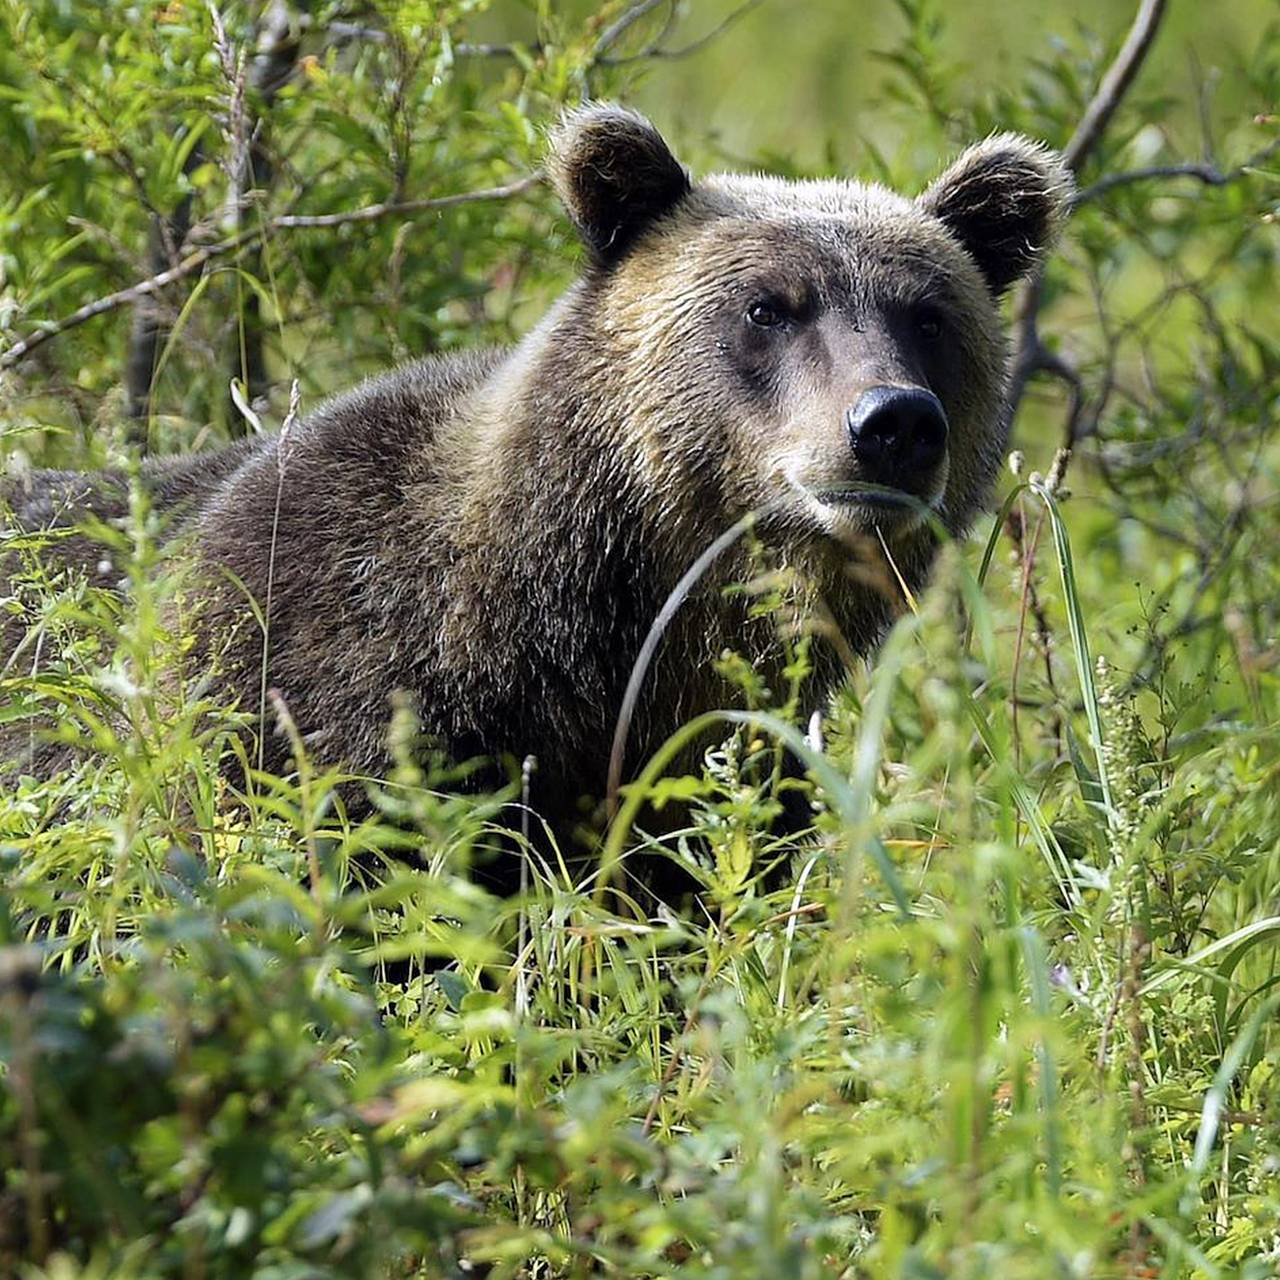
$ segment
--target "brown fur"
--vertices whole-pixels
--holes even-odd
[[[570,116],[554,138],[550,173],[591,254],[585,274],[518,347],[414,362],[321,406],[282,444],[274,437],[177,464],[148,464],[144,473],[162,507],[186,504],[180,527],[189,536],[205,582],[204,636],[224,646],[229,690],[256,708],[262,643],[236,579],[264,603],[278,491],[268,682],[282,692],[316,759],[376,774],[386,765],[385,732],[393,692],[406,689],[416,701],[424,732],[454,757],[539,757],[535,806],[561,823],[581,794],[599,797],[622,691],[645,633],[668,593],[702,549],[746,510],[764,509],[763,534],[822,597],[853,648],[866,651],[891,614],[883,593],[849,572],[849,546],[865,546],[878,526],[912,585],[923,581],[936,539],[920,519],[861,503],[826,502],[818,495],[859,479],[843,417],[869,385],[928,386],[950,417],[949,454],[938,476],[921,478],[920,494],[951,533],[963,533],[984,501],[1005,446],[1003,338],[995,300],[1049,244],[1068,186],[1058,159],[1026,140],[1002,136],[973,148],[917,201],[855,182],[788,182],[765,177],[715,176],[692,184],[651,125],[627,111],[595,106]],[[774,634],[707,583],[682,611],[645,688],[628,759],[637,761],[688,716],[726,699],[711,662],[727,644],[768,665]],[[37,472],[10,492],[22,526],[54,520],[57,497],[85,485],[87,507],[119,515],[119,479]],[[742,317],[755,297],[769,296],[789,319],[767,332]],[[921,338],[921,307],[943,327],[940,338]],[[284,767],[287,745],[272,737],[268,764]],[[719,580],[744,567],[730,557]]]

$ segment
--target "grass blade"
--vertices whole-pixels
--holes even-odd
[[[1075,656],[1080,689],[1095,755],[1098,785],[1109,823],[1114,823],[1115,817],[1111,788],[1103,750],[1104,742],[1085,622],[1076,580],[1070,543],[1056,498],[1043,483],[1032,481],[1031,488],[1045,503],[1050,518],[1056,555],[1059,563],[1073,652]]]

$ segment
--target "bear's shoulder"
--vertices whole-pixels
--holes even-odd
[[[459,403],[484,382],[510,353],[497,347],[434,355],[407,362],[390,371],[368,378],[348,391],[323,403],[305,422],[303,430],[307,439],[322,447],[343,450],[361,443],[380,451],[429,440],[442,420],[451,415]]]

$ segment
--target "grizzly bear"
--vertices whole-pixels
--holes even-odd
[[[573,821],[581,796],[600,798],[623,693],[650,625],[691,562],[744,513],[758,511],[757,534],[799,577],[844,653],[868,651],[894,613],[884,582],[922,583],[941,532],[963,533],[986,500],[1006,444],[1006,349],[997,301],[1042,258],[1066,208],[1071,180],[1058,155],[1008,133],[977,143],[915,199],[852,181],[716,175],[694,181],[647,119],[615,106],[589,105],[570,114],[553,135],[547,172],[587,250],[582,276],[519,345],[412,362],[324,404],[282,438],[263,436],[211,454],[145,464],[142,478],[189,547],[201,576],[200,653],[216,660],[227,693],[255,712],[263,679],[281,693],[313,759],[374,776],[386,767],[389,708],[398,692],[413,699],[425,738],[456,760],[538,758],[532,805],[556,827]],[[729,553],[674,616],[637,706],[626,759],[632,768],[691,715],[722,704],[729,693],[714,660],[728,645],[769,672],[778,655],[776,628],[723,586],[747,567]],[[124,512],[122,476],[35,472],[10,482],[6,498],[21,528]],[[91,576],[119,573],[75,538],[61,549]],[[850,568],[868,549],[893,560],[893,578]],[[267,767],[286,768],[290,742],[267,735]],[[830,655],[820,661],[829,682],[841,669]],[[254,618],[271,598],[266,637]]]

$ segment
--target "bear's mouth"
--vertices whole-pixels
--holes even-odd
[[[945,465],[935,479],[928,495],[922,496],[894,488],[860,481],[833,482],[825,478],[817,483],[805,483],[799,468],[788,466],[783,469],[788,484],[801,498],[810,519],[827,534],[837,536],[853,533],[869,534],[877,530],[887,536],[899,536],[910,532],[935,516],[945,487]]]

